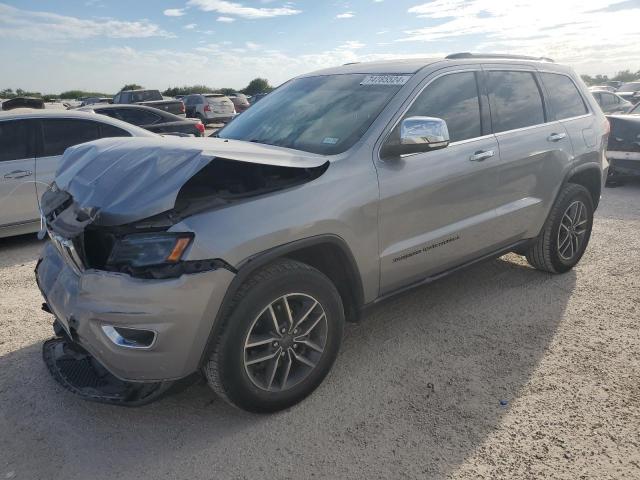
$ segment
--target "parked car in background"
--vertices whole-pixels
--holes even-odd
[[[7,111],[20,108],[41,109],[45,109],[45,103],[43,99],[34,97],[16,97],[4,101],[1,106],[1,110]]]
[[[607,157],[610,163],[609,168],[609,174],[607,180],[608,184],[620,183],[625,177],[636,176],[640,176],[640,103],[626,115],[608,115],[611,131],[609,137],[607,149]]]
[[[79,108],[83,111],[93,112],[123,121],[140,127],[152,132],[160,134],[187,134],[199,137],[204,136],[205,128],[203,124],[198,120],[187,119],[155,108],[141,105],[95,105]]]
[[[109,97],[88,97],[90,98],[85,98],[82,102],[80,106],[84,106],[96,104],[98,103],[109,104],[113,103],[113,98]]]
[[[252,105],[256,103],[267,95],[269,94],[267,93],[258,93],[260,94],[253,95],[253,96],[249,98],[249,103]]]
[[[235,111],[239,114],[243,112],[250,107],[249,101],[245,95],[240,93],[236,93],[229,95],[229,98],[233,103],[235,107]]]
[[[590,92],[591,91],[602,91],[615,92],[616,88],[612,86],[604,85],[599,85],[597,86],[593,86],[589,87]]]
[[[640,80],[635,81],[622,84],[616,91],[617,94],[626,100],[634,104],[640,102]]]
[[[633,105],[633,104],[616,94],[608,91],[600,90],[595,91],[591,91],[592,94],[601,108],[603,112],[608,114],[623,113],[627,112]]]
[[[0,181],[0,198],[2,202],[0,210],[0,237],[5,237],[38,231],[40,227],[39,202],[40,197],[52,181],[62,155],[68,147],[104,137],[156,137],[154,134],[130,124],[117,120],[84,112],[57,110],[16,109],[9,112],[0,112]]]
[[[165,99],[158,90],[138,89],[140,90],[131,90],[121,91],[113,97],[113,104],[135,104],[148,106],[169,112],[175,115],[184,116],[185,112],[185,108],[184,104],[181,100],[173,99]]]
[[[36,268],[37,281],[49,308],[55,315],[54,337],[43,345],[43,357],[52,376],[76,394],[91,400],[130,406],[155,400],[176,380],[201,371],[222,400],[251,411],[268,412],[284,409],[302,400],[321,384],[338,355],[345,321],[358,321],[364,308],[413,286],[425,284],[478,261],[512,252],[523,254],[534,268],[556,274],[568,272],[579,262],[587,247],[606,169],[605,149],[609,126],[603,113],[575,73],[568,67],[521,56],[456,54],[443,59],[413,59],[343,65],[294,78],[224,127],[214,139],[112,139],[68,149],[54,187],[43,195],[43,213],[50,237]],[[63,220],[85,213],[73,224]]]
[[[233,118],[236,112],[233,102],[226,96],[222,94],[193,94],[185,96],[184,100],[187,118],[198,118],[202,123],[206,125],[210,123],[227,123]]]
[[[608,86],[613,88],[616,90],[624,83],[621,81],[611,80],[606,82],[606,86]]]

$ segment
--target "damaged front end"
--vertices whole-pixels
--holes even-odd
[[[173,382],[196,371],[217,311],[236,270],[221,258],[199,258],[189,254],[199,232],[175,232],[172,227],[191,215],[219,208],[308,182],[320,176],[329,166],[323,158],[295,158],[291,152],[273,147],[238,144],[232,149],[228,141],[216,139],[196,146],[187,139],[110,139],[73,147],[66,152],[54,184],[41,198],[41,214],[50,240],[36,268],[36,278],[46,302],[44,307],[56,317],[56,337],[43,345],[43,356],[52,376],[63,386],[86,399],[122,405],[136,405],[148,403],[166,391]]]

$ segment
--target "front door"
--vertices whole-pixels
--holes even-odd
[[[380,193],[379,226],[381,274],[381,295],[403,286],[463,263],[492,249],[497,240],[493,230],[496,204],[492,195],[497,185],[499,153],[496,139],[488,130],[485,119],[486,100],[480,93],[478,82],[480,71],[456,71],[426,80],[427,85],[417,97],[402,118],[425,116],[441,118],[447,121],[451,142],[448,147],[438,150],[392,158],[381,158],[377,163]],[[389,136],[390,142],[399,135],[399,122]]]

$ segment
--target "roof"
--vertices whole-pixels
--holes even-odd
[[[448,62],[455,65],[466,64],[489,63],[520,63],[542,65],[547,69],[562,71],[567,69],[561,65],[557,64],[545,57],[530,57],[514,55],[492,54],[479,54],[462,53],[449,55],[445,58],[416,58],[398,59],[368,62],[354,62],[335,67],[314,71],[302,77],[323,75],[342,74],[400,74],[407,75],[414,74],[423,68],[441,62],[445,67]]]
[[[370,62],[361,62],[349,63],[341,66],[324,69],[313,72],[302,76],[311,76],[337,74],[364,74],[368,73],[383,74],[413,74],[426,66],[444,60],[441,58],[413,58],[407,59],[390,60]]]
[[[157,136],[157,135],[134,125],[109,117],[91,112],[79,111],[75,110],[41,109],[18,108],[12,110],[4,111],[0,111],[0,121],[15,119],[44,118],[72,118],[90,120],[112,125],[125,130],[138,137],[142,137]]]

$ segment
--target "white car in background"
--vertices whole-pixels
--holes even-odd
[[[0,113],[0,238],[39,231],[40,225],[39,198],[53,180],[59,162],[65,150],[71,146],[105,137],[153,137],[157,135],[130,124],[104,116],[90,113],[58,110],[16,109]]]

